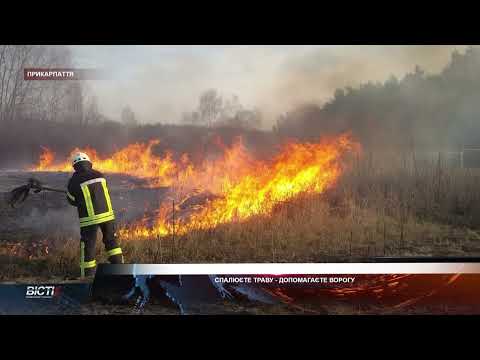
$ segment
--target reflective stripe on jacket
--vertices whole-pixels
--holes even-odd
[[[89,226],[113,220],[115,218],[113,210],[106,180],[100,172],[92,169],[75,172],[69,182],[68,186],[67,199],[69,203],[77,207],[79,216],[80,227]]]

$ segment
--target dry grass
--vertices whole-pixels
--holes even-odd
[[[480,226],[480,174],[479,170],[457,169],[447,166],[441,155],[430,160],[418,161],[415,154],[403,154],[384,155],[376,159],[367,154],[342,179],[336,187],[321,195],[303,195],[292,201],[278,205],[272,216],[258,216],[246,222],[228,224],[209,231],[192,232],[175,240],[173,235],[160,239],[151,239],[144,241],[129,241],[124,244],[133,262],[308,262],[338,260],[347,260],[352,257],[434,255],[443,256],[480,255],[480,236],[476,231]]]
[[[278,205],[272,215],[254,217],[243,223],[230,223],[208,231],[195,231],[179,237],[170,236],[140,240],[121,239],[127,262],[148,263],[260,262],[303,262],[348,261],[354,257],[431,255],[468,256],[480,255],[480,234],[476,232],[480,227],[480,171],[449,168],[441,158],[420,162],[415,159],[415,154],[376,158],[367,155],[350,170],[334,188],[321,195],[302,195],[292,201]],[[33,275],[49,277],[62,276],[78,276],[79,240],[70,238],[57,243],[63,244],[52,249],[50,253],[32,257],[28,260],[21,256],[3,255],[1,276],[5,279]],[[98,260],[106,261],[100,241],[97,246]]]

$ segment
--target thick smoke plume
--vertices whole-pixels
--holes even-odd
[[[264,114],[263,128],[269,129],[275,122],[277,116],[305,102],[323,103],[331,98],[338,87],[355,86],[368,81],[385,81],[392,75],[400,77],[411,71],[418,65],[430,73],[437,73],[448,63],[452,50],[464,51],[465,46],[433,46],[238,46],[204,47],[169,46],[161,47],[73,47],[74,52],[90,58],[95,58],[97,66],[111,67],[111,81],[99,81],[89,84],[98,97],[101,109],[111,118],[118,119],[122,108],[128,103],[143,122],[179,123],[184,112],[191,111],[197,106],[199,97],[207,89],[213,88],[228,98],[234,93],[247,108],[256,108]]]

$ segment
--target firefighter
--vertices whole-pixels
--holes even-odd
[[[92,169],[92,163],[87,154],[79,152],[75,154],[72,161],[72,165],[75,171],[68,183],[67,199],[70,204],[77,207],[80,224],[81,239],[82,255],[80,261],[80,266],[83,273],[88,276],[95,272],[96,264],[95,255],[97,231],[99,227],[103,236],[103,241],[109,262],[115,264],[123,263],[122,249],[118,244],[115,228],[115,217],[110,198],[106,180],[101,172]]]

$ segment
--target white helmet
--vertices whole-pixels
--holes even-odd
[[[72,166],[73,166],[78,163],[82,161],[86,161],[91,162],[91,161],[89,157],[86,153],[78,152],[73,157],[72,162]]]

